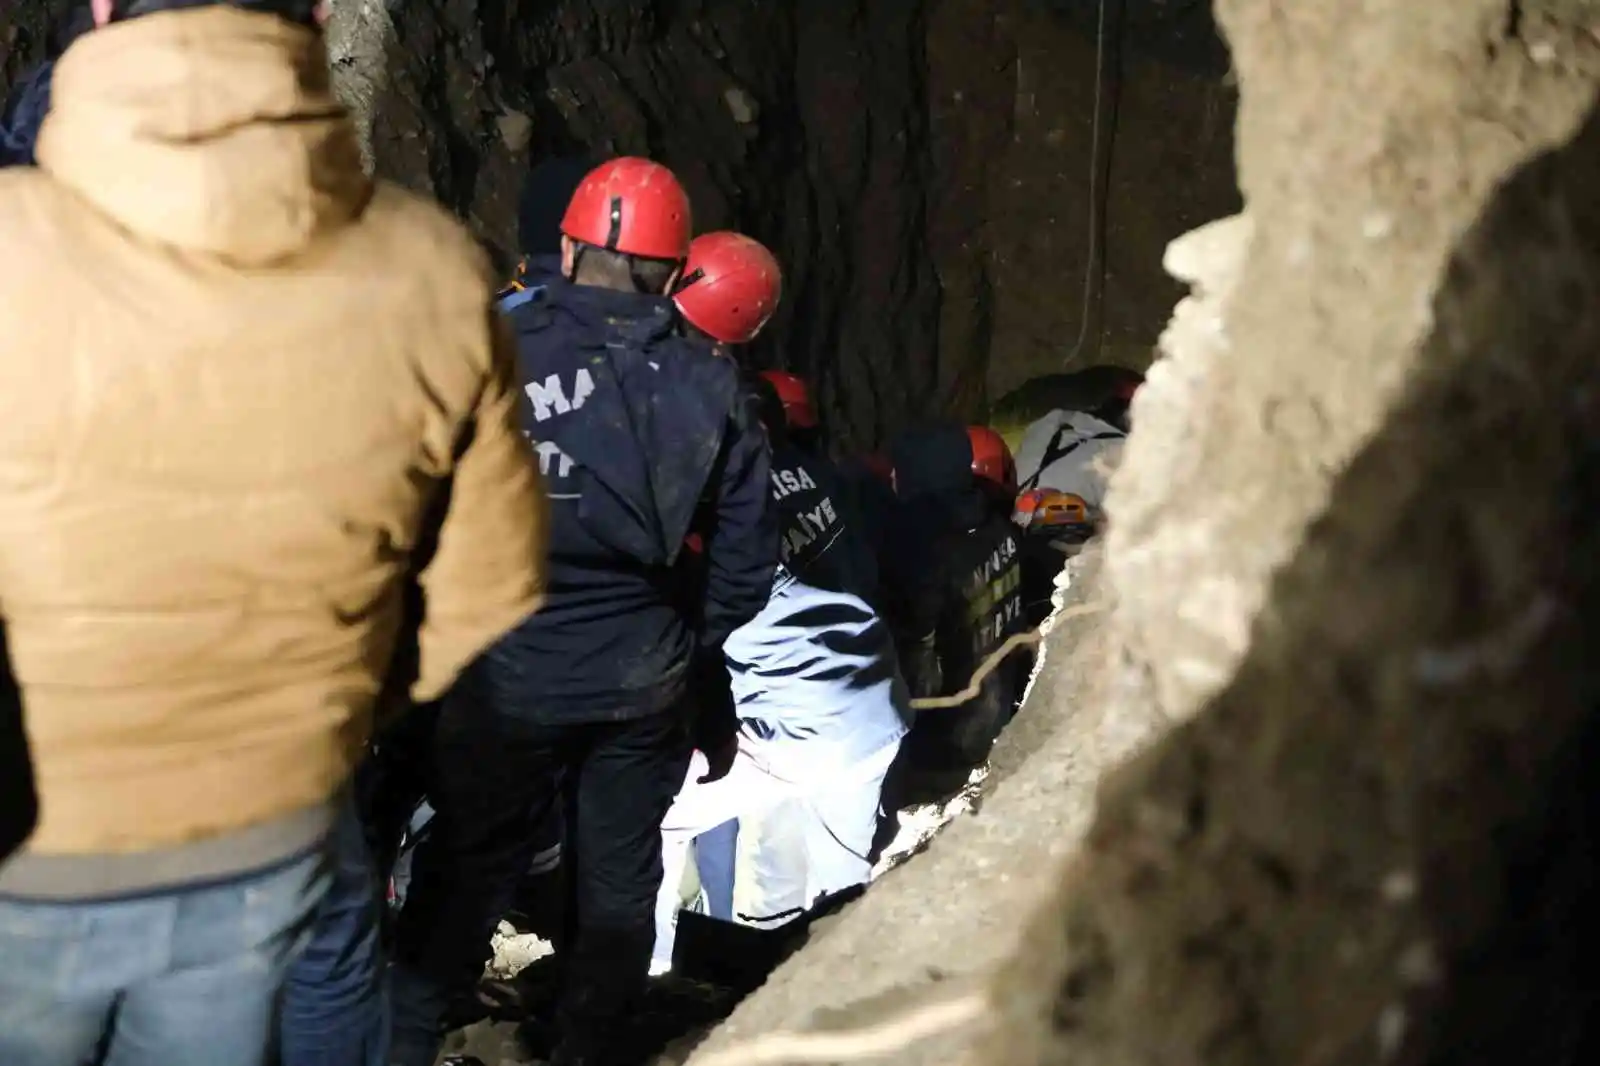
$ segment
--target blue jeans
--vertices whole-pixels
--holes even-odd
[[[280,1066],[387,1066],[390,1021],[379,930],[380,899],[378,878],[352,794],[345,799],[334,831],[332,883],[317,912],[308,946],[289,971],[283,994]]]
[[[733,901],[739,830],[738,819],[731,819],[721,825],[699,835],[694,841],[694,855],[700,883],[707,900],[708,916],[730,922],[734,920]]]
[[[0,898],[0,1062],[8,1066],[79,1066],[92,1061],[108,1066],[263,1066],[275,1022],[278,991],[328,885],[327,858],[319,852],[237,880],[108,901],[61,903]]]

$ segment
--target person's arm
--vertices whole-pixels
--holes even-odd
[[[939,624],[946,608],[947,583],[939,555],[940,543],[926,540],[912,528],[917,523],[902,511],[899,522],[886,539],[887,548],[883,556],[883,595],[887,621],[893,635],[903,677],[913,698],[938,695],[941,682],[936,640]]]
[[[770,450],[763,429],[740,410],[731,421],[717,489],[714,524],[705,540],[705,595],[700,643],[702,650],[719,653],[728,636],[759,613],[769,599],[779,554],[779,517],[771,496],[770,473]]]
[[[439,527],[436,549],[420,576],[424,608],[418,636],[418,676],[411,690],[418,703],[439,698],[466,665],[489,645],[539,608],[542,603],[548,522],[547,503],[534,457],[518,425],[518,394],[512,341],[499,317],[489,310],[484,344],[491,350],[485,383],[450,476],[448,504]]]
[[[712,761],[711,780],[726,772],[738,726],[722,647],[730,634],[757,615],[770,598],[779,552],[779,522],[770,487],[770,449],[763,429],[740,409],[730,425],[717,485],[714,524],[704,540],[704,599],[699,645],[690,673],[699,706],[694,729],[696,746]]]
[[[942,672],[937,640],[940,623],[945,612],[942,583],[934,580],[920,585],[904,603],[895,631],[897,649],[904,678],[912,699],[942,695]]]

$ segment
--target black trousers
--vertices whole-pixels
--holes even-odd
[[[562,974],[554,1028],[567,1056],[583,1061],[608,1062],[608,1046],[646,983],[654,933],[654,907],[662,876],[660,826],[686,775],[691,749],[685,714],[677,711],[629,721],[548,725],[511,717],[475,699],[448,699],[437,722],[429,780],[430,799],[437,813],[430,834],[415,855],[410,893],[396,930],[396,959],[448,989],[465,989],[476,981],[488,957],[493,929],[507,910],[540,842],[539,828],[558,804],[564,818],[563,866],[569,888],[561,936],[556,946]]]
[[[386,727],[375,739],[369,757],[358,767],[354,778],[358,805],[377,870],[387,879],[395,866],[404,833],[417,808],[429,791],[428,783],[441,704],[433,703],[410,708],[399,720]]]

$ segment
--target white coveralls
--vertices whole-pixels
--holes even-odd
[[[740,861],[734,896],[736,921],[775,928],[801,915],[823,896],[870,881],[869,852],[875,831],[883,782],[907,729],[909,702],[886,626],[865,602],[850,594],[808,587],[780,568],[778,587],[764,612],[730,637],[726,646],[741,726],[738,751],[730,774],[718,781],[700,785],[708,764],[697,752],[685,785],[663,822],[663,885],[657,903],[657,936],[652,969],[658,973],[670,968],[676,919],[693,838],[734,818],[740,819]]]
[[[1076,494],[1097,511],[1103,510],[1109,468],[1120,456],[1127,436],[1114,426],[1086,413],[1056,410],[1031,424],[1025,431],[1016,456],[1017,473],[1021,490],[1044,489]]]

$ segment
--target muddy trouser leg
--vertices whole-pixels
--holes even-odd
[[[794,782],[795,797],[770,811],[758,826],[746,827],[754,835],[746,854],[746,866],[735,899],[740,919],[756,926],[777,927],[797,918],[821,898],[870,881],[872,866],[870,857],[884,783],[900,744],[894,743],[861,760],[837,770],[820,783]]]
[[[576,727],[552,727],[511,719],[469,699],[451,698],[440,716],[429,777],[430,799],[436,812],[428,833],[413,857],[412,882],[396,928],[396,963],[391,972],[393,1028],[392,1062],[397,1066],[431,1066],[440,1044],[440,1023],[451,1000],[474,985],[491,951],[490,939],[538,845],[529,816],[558,802],[561,765],[573,746]]]
[[[512,912],[512,921],[521,932],[534,934],[559,945],[566,908],[567,885],[562,873],[562,848],[564,812],[559,805],[542,816],[530,816],[530,822],[537,842],[535,855],[515,894]]]
[[[566,838],[575,902],[556,1022],[559,1061],[606,1065],[619,1060],[614,1041],[645,986],[655,932],[654,910],[663,875],[661,834],[664,817],[684,782],[692,751],[683,714],[676,711],[639,720],[591,726],[584,754],[568,764],[569,819]]]

